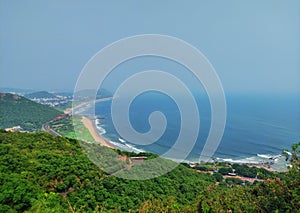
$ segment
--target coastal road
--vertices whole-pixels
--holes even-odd
[[[56,136],[63,136],[61,135],[52,129],[51,129],[49,124],[54,121],[61,119],[62,119],[67,116],[71,114],[73,110],[77,109],[85,105],[92,103],[96,103],[104,101],[113,100],[111,99],[117,98],[113,96],[113,97],[100,98],[100,99],[90,101],[86,102],[84,102],[72,108],[67,109],[65,110],[63,115],[59,116],[52,120],[47,122],[42,125],[42,130],[48,132],[53,135]]]
[[[46,122],[46,123],[42,125],[42,130],[48,132],[53,135],[56,136],[61,136],[61,135],[52,129],[50,128],[49,123],[50,122]]]

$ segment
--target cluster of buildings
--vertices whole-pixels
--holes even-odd
[[[30,100],[34,101],[41,104],[53,107],[65,106],[67,104],[71,101],[72,101],[72,96],[63,96],[57,95],[56,97],[46,98],[47,97],[41,98],[30,98]]]

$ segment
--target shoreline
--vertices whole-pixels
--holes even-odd
[[[82,120],[81,121],[85,127],[86,128],[87,128],[91,135],[97,143],[101,145],[101,146],[105,146],[112,149],[118,149],[110,143],[109,143],[107,139],[103,138],[99,133],[95,123],[92,120],[85,116],[82,116]],[[278,172],[277,170],[271,167],[269,166],[271,165],[263,165],[252,163],[239,163],[237,164],[246,165],[250,167],[264,168],[265,169],[272,172]],[[221,160],[220,162],[222,162]]]
[[[99,133],[95,123],[92,120],[85,116],[82,116],[82,120],[81,121],[85,127],[86,128],[87,128],[91,135],[97,143],[98,143],[103,146],[105,146],[112,149],[120,149],[109,143],[107,139],[103,138]],[[242,165],[246,165],[250,167],[264,168],[265,169],[272,172],[280,172],[270,166],[269,164],[267,165],[251,163],[236,163]],[[223,161],[218,161],[221,162],[225,162]],[[228,163],[230,163],[229,161]],[[174,159],[173,160],[174,162]],[[175,161],[176,163],[176,160]]]
[[[87,128],[91,135],[97,143],[103,146],[105,146],[112,149],[116,149],[116,147],[115,147],[111,144],[104,138],[99,134],[97,128],[95,124],[92,120],[85,116],[82,116],[81,122],[82,122],[85,127],[86,128]]]

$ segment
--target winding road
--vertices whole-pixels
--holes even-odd
[[[102,98],[91,101],[81,103],[78,105],[74,107],[66,109],[62,115],[55,118],[54,119],[43,124],[41,129],[44,131],[48,132],[53,135],[56,136],[62,136],[57,132],[50,128],[50,123],[64,118],[69,115],[75,110],[85,105],[92,103],[96,103],[104,101],[113,100],[111,99],[117,98],[114,96],[112,97],[110,97]]]

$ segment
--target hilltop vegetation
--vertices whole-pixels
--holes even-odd
[[[210,175],[195,172],[182,166],[180,166],[171,172],[158,178],[142,181],[133,181],[121,179],[106,174],[92,163],[82,151],[79,143],[75,140],[52,136],[47,133],[18,133],[0,132],[0,183],[1,187],[0,192],[0,212],[13,211],[21,212],[27,210],[35,212],[69,212],[73,211],[80,212],[90,212],[94,210],[105,212],[111,211],[116,212],[124,211],[127,212],[131,209],[134,212],[141,208],[146,208],[147,205],[153,202],[160,202],[160,205],[166,205],[171,209],[184,209],[191,212],[196,211],[196,197],[204,188],[215,183],[215,179]],[[110,149],[102,147],[102,154],[105,155],[105,149],[111,151]]]
[[[288,172],[282,175],[281,179],[277,178],[271,179],[258,183],[250,187],[244,187],[237,185],[231,188],[224,188],[213,186],[211,186],[206,190],[201,193],[198,209],[199,212],[300,212],[300,142],[292,146],[292,156],[286,156],[289,158],[292,165]]]
[[[0,131],[0,212],[21,212],[25,211],[34,212],[277,212],[297,212],[300,206],[299,144],[294,149],[292,162],[294,166],[282,179],[277,178],[247,186],[235,185],[228,188],[228,185],[215,185],[217,180],[215,176],[194,171],[181,165],[167,174],[157,178],[141,181],[134,181],[118,178],[104,172],[93,164],[84,153],[76,140],[52,136],[47,133],[13,133]],[[102,156],[106,158],[110,157],[111,148],[99,147]],[[126,152],[114,151],[118,154],[126,154]],[[151,154],[147,154],[150,159]]]
[[[24,130],[29,131],[40,131],[42,124],[52,119],[61,114],[61,112],[47,106],[42,105],[34,102],[25,98],[14,94],[6,93],[0,93],[0,127],[2,129],[20,125]]]
[[[54,98],[58,97],[54,94],[50,93],[46,91],[40,91],[38,92],[30,93],[23,96],[30,99],[37,98]]]

